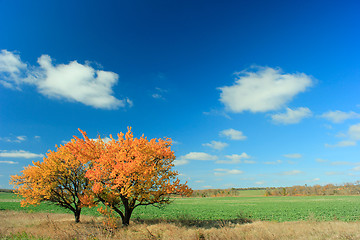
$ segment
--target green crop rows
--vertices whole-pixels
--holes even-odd
[[[226,220],[242,218],[246,218],[254,220],[279,221],[279,222],[286,221],[311,220],[326,221],[336,220],[347,221],[356,221],[360,220],[360,196],[311,196],[307,197],[228,197],[206,198],[178,198],[174,199],[173,203],[161,209],[150,206],[136,208],[133,214],[132,218],[145,219],[173,219],[216,220]],[[38,206],[33,206],[21,209],[19,201],[13,194],[4,193],[0,193],[0,210],[14,210],[34,212],[50,212],[59,213],[67,211],[48,203],[43,203]],[[99,215],[95,208],[85,208],[82,214]]]

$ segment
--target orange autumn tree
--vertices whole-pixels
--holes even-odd
[[[21,206],[36,205],[43,201],[50,201],[57,205],[68,209],[74,213],[75,218],[75,222],[79,222],[82,207],[92,202],[91,186],[89,179],[85,177],[86,172],[88,167],[87,164],[81,161],[69,150],[68,145],[77,143],[73,139],[72,141],[59,147],[56,145],[57,151],[49,151],[43,161],[34,162],[23,170],[21,175],[15,175],[11,177],[10,184],[13,184],[16,192],[24,198],[21,203]]]
[[[181,184],[177,177],[178,173],[172,169],[175,158],[174,152],[171,149],[171,139],[153,139],[149,140],[143,136],[135,139],[129,127],[127,134],[119,133],[117,141],[110,135],[111,141],[105,143],[99,138],[96,142],[87,137],[85,132],[82,132],[84,137],[83,146],[77,145],[79,147],[74,152],[83,152],[81,159],[86,157],[91,158],[91,166],[85,175],[93,182],[93,192],[97,199],[120,215],[123,225],[128,225],[133,211],[136,207],[149,205],[160,206],[170,203],[171,194],[190,195],[193,191],[185,184]],[[101,149],[101,153],[96,157],[92,154],[87,153],[95,150],[92,149]],[[95,153],[100,153],[96,150]]]

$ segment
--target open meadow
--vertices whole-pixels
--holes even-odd
[[[0,216],[1,220],[0,235],[3,239],[26,239],[32,236],[43,237],[47,239],[114,239],[118,238],[125,239],[225,239],[258,239],[360,239],[360,196],[329,196],[287,197],[264,197],[260,191],[249,191],[238,197],[175,198],[172,204],[160,209],[151,206],[136,208],[133,214],[131,225],[127,228],[122,228],[106,230],[102,223],[102,218],[95,208],[84,208],[81,217],[82,223],[75,225],[73,215],[63,209],[47,203],[43,203],[38,206],[32,206],[24,208],[20,208],[20,199],[12,193],[0,193]]]

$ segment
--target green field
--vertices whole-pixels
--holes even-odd
[[[279,221],[279,222],[288,221],[308,220],[329,221],[333,220],[350,221],[356,221],[360,220],[360,196],[317,196],[295,197],[245,197],[228,197],[206,198],[178,198],[174,199],[173,203],[161,209],[150,206],[136,208],[133,214],[132,218],[145,219],[179,219],[214,220],[224,220],[237,219],[242,217],[254,220]],[[32,206],[21,209],[19,199],[14,194],[8,193],[0,193],[0,210],[10,210],[34,212],[46,212],[63,213],[67,211],[48,203],[43,203],[38,206]],[[89,209],[84,207],[83,214],[95,215],[99,215],[95,208]],[[243,195],[257,195],[253,191],[253,194],[249,192]]]

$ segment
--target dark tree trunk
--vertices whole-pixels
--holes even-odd
[[[122,222],[123,226],[128,226],[130,222],[130,220],[133,209],[127,208],[125,208],[125,212],[122,218]]]
[[[74,211],[75,221],[77,223],[81,222],[80,221],[81,208],[78,208]]]

